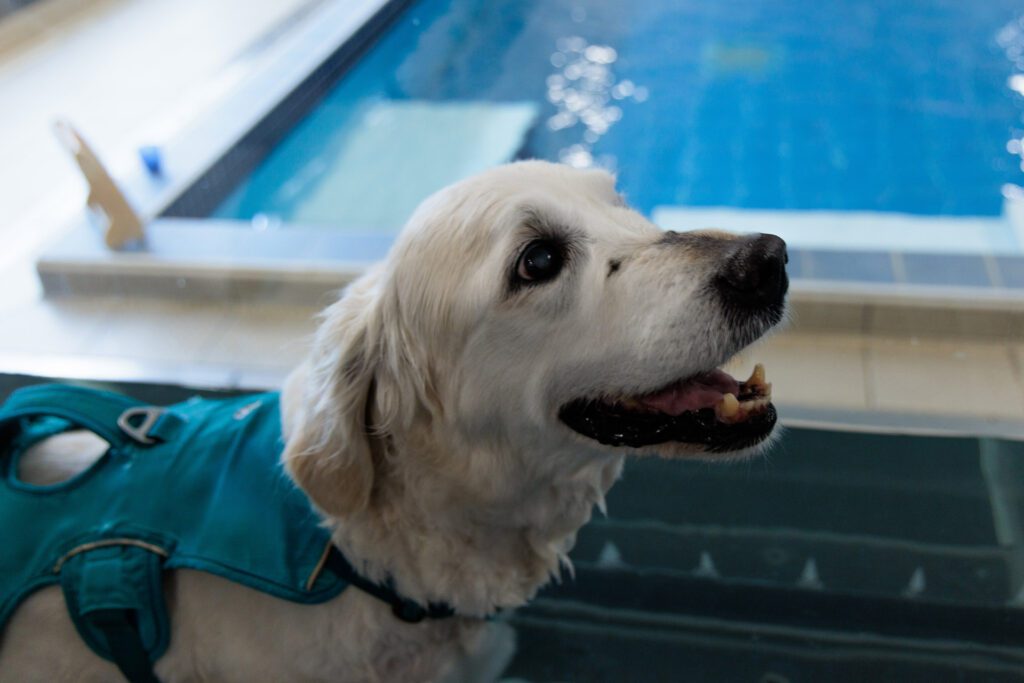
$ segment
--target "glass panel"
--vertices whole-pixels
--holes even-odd
[[[767,461],[729,469],[654,460],[633,461],[608,498],[609,519],[597,519],[582,530],[574,553],[577,580],[547,590],[539,601],[515,616],[522,650],[508,673],[532,680],[674,680],[673,667],[687,666],[697,680],[870,680],[951,680],[966,677],[1009,681],[1019,674],[1020,658],[997,646],[1013,643],[1009,633],[1021,623],[1021,589],[1024,585],[1024,495],[1021,490],[1024,443],[990,439],[944,438],[790,429]],[[952,656],[960,646],[973,648],[976,659]]]

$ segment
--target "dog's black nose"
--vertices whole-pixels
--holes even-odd
[[[788,258],[785,242],[779,237],[769,234],[759,234],[747,238],[727,260],[719,278],[719,283],[723,293],[732,301],[746,307],[759,307],[780,305],[787,291],[789,283],[785,268]]]

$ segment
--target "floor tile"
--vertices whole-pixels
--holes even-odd
[[[316,328],[316,309],[287,306],[248,305],[232,310],[228,323],[198,351],[198,360],[208,363],[247,364],[276,368],[290,368],[300,363],[308,351],[310,340]]]
[[[910,336],[943,338],[1012,339],[1020,323],[1019,317],[983,310],[944,308],[893,306],[872,306],[866,312],[866,332],[880,336]]]
[[[805,263],[804,277],[812,279],[879,283],[890,283],[895,281],[891,255],[887,252],[847,252],[816,250],[804,250]]]
[[[3,332],[0,341],[0,350],[7,352],[21,352],[71,354],[84,352],[102,333],[113,306],[110,301],[89,299],[72,299],[68,300],[33,300],[0,309]]]
[[[1002,286],[1015,289],[1024,289],[1024,258],[1018,257],[998,256],[994,257],[1000,274]]]
[[[188,363],[195,361],[200,351],[222,332],[229,310],[226,306],[215,304],[203,305],[154,300],[123,301],[112,308],[99,335],[84,349],[85,353],[142,360]]]
[[[979,256],[954,254],[914,254],[906,253],[902,255],[908,283],[916,284],[928,284],[985,287],[991,287],[992,283],[983,258]]]
[[[873,393],[873,408],[911,413],[943,414],[987,418],[1024,418],[1024,395],[1009,346],[997,343],[989,344],[896,338],[871,340],[868,344],[867,370]]]

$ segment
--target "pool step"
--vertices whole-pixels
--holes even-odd
[[[716,586],[710,582],[683,585],[648,576],[636,579],[610,573],[602,577],[584,576],[587,594],[580,591],[560,597],[542,597],[510,618],[517,632],[518,654],[504,675],[511,679],[542,683],[560,681],[674,683],[678,681],[792,683],[800,681],[931,683],[950,680],[983,680],[992,683],[1017,682],[1024,667],[1024,649],[1010,634],[1021,627],[1021,618],[1008,610],[968,614],[939,605],[900,608],[894,604],[867,604],[858,598],[818,599],[817,595],[776,593],[758,588]],[[997,642],[985,642],[981,629],[988,629]]]

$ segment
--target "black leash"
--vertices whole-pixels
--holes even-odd
[[[399,595],[394,589],[390,581],[383,585],[370,581],[359,575],[338,549],[332,545],[325,565],[334,573],[352,585],[390,605],[394,616],[405,623],[418,623],[426,619],[442,619],[454,616],[454,610],[447,604],[431,603],[425,606]]]

